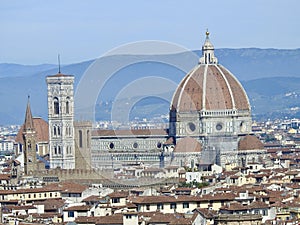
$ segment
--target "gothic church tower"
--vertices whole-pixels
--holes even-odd
[[[73,169],[75,168],[75,154],[74,131],[74,95],[73,91],[74,81],[74,75],[65,75],[59,72],[58,74],[54,75],[47,76],[46,80],[47,84],[48,100],[48,112],[49,134],[50,167],[50,168]]]
[[[36,171],[37,167],[36,145],[36,132],[34,128],[33,120],[29,101],[29,97],[28,100],[26,111],[24,126],[23,130],[24,150],[24,171],[25,175],[29,175],[34,171]]]

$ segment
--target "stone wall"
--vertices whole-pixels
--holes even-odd
[[[141,178],[133,180],[123,180],[113,179],[111,171],[96,170],[94,169],[90,170],[84,169],[54,169],[50,170],[36,171],[33,177],[37,177],[41,179],[46,183],[51,183],[55,182],[68,181],[78,182],[79,183],[88,185],[95,184],[100,184],[103,186],[112,188],[116,189],[125,188],[129,188],[145,186],[159,186],[167,184],[173,184],[179,182],[178,178],[161,179],[155,178]]]

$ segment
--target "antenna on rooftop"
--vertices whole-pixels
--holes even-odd
[[[61,73],[60,62],[60,54],[58,54],[58,69],[59,69],[58,73]]]

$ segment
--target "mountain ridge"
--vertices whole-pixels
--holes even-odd
[[[215,53],[220,63],[232,72],[243,85],[249,97],[252,107],[254,116],[269,116],[279,111],[288,113],[289,108],[297,108],[299,103],[298,94],[300,79],[300,49],[287,50],[273,49],[264,49],[252,48],[234,49],[216,49]],[[31,102],[33,115],[42,117],[47,120],[47,89],[45,80],[47,75],[57,74],[58,70],[58,66],[53,64],[31,65],[28,66],[16,64],[10,65],[4,63],[0,63],[0,100],[2,104],[0,112],[0,124],[21,124],[24,119],[24,114],[28,95],[32,95]],[[99,96],[98,102],[113,101],[116,94],[125,86],[131,82],[144,76],[149,76],[156,74],[171,80],[178,84],[185,74],[184,72],[154,62],[150,63],[148,63],[131,66],[126,67],[114,74],[103,89]],[[88,60],[81,62],[62,66],[61,71],[65,74],[74,74],[75,78],[75,89],[86,70],[94,60]],[[200,56],[202,51],[198,50],[194,52]],[[195,65],[198,63],[195,59],[191,64]],[[290,96],[284,96],[288,93],[295,93]],[[278,107],[273,108],[277,100]],[[170,57],[183,57],[179,55]],[[293,111],[292,115],[298,115]],[[165,111],[168,111],[168,106]]]

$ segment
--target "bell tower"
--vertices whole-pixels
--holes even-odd
[[[37,169],[37,165],[36,146],[36,132],[34,128],[33,118],[32,115],[30,105],[29,98],[28,96],[28,101],[27,105],[26,110],[25,120],[23,128],[24,151],[24,171],[25,175],[29,175]]]
[[[59,73],[55,75],[51,75],[47,76],[46,80],[47,84],[48,100],[48,111],[49,133],[49,141],[50,163],[50,168],[73,169],[75,168],[75,154],[74,131],[74,95],[73,91],[74,85],[74,75],[65,75],[59,72]]]

